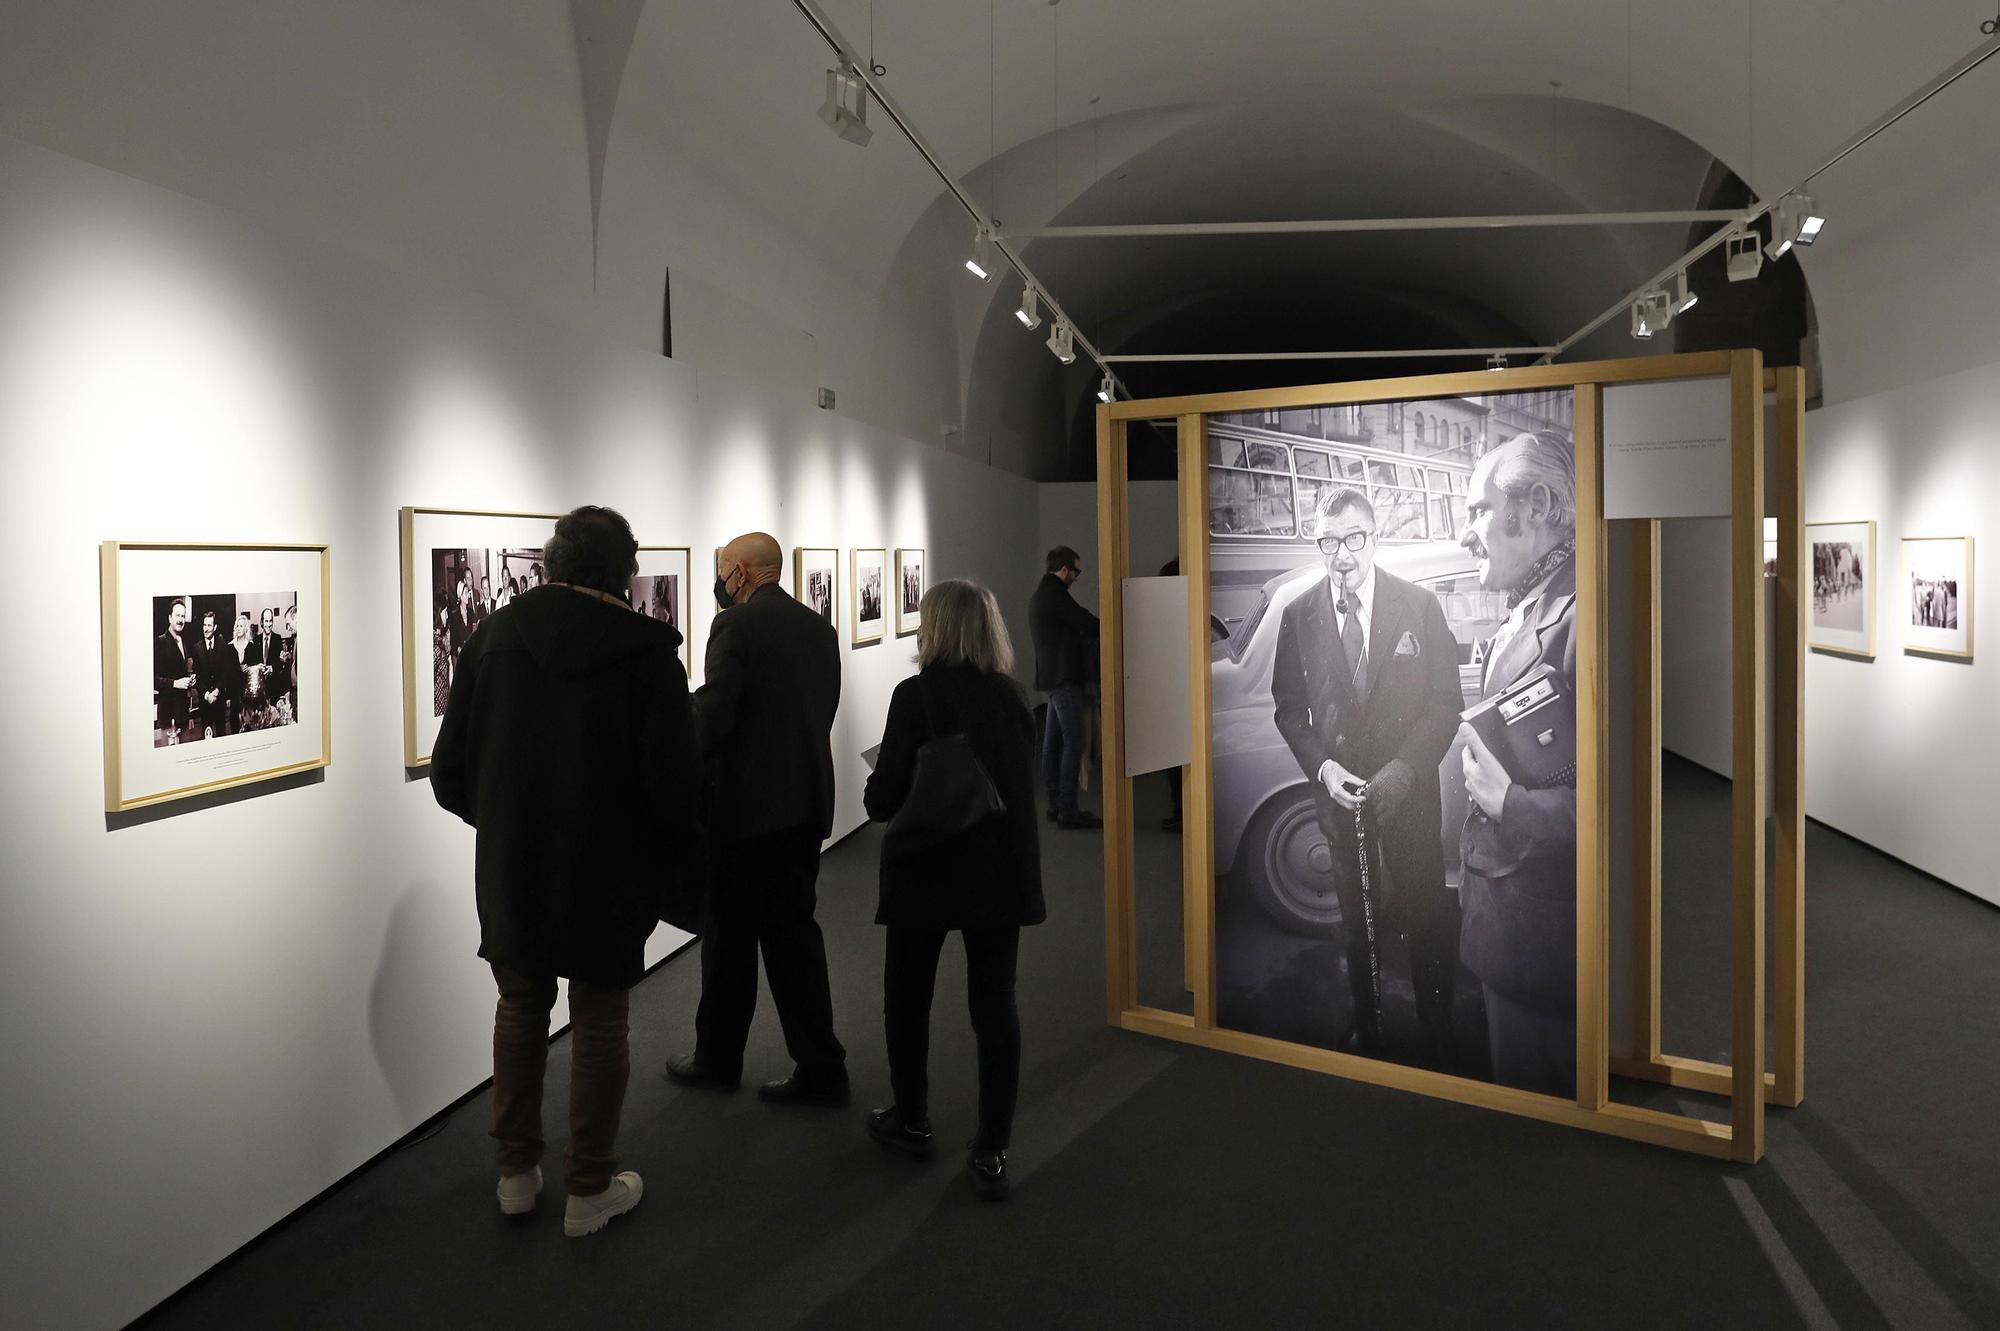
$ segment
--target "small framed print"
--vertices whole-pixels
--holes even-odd
[[[885,592],[887,588],[887,551],[883,548],[854,548],[851,553],[851,644],[857,646],[881,641],[885,635],[886,613]]]
[[[326,545],[234,545],[146,544],[111,541],[100,547],[106,809],[118,812],[324,767],[330,763],[329,616],[329,557]]]
[[[836,605],[838,549],[799,547],[794,551],[794,597],[819,615],[830,625],[836,625]]]
[[[548,584],[543,549],[560,514],[494,512],[406,507],[400,512],[404,632],[405,765],[414,768],[428,765],[463,647],[486,617],[519,595]]]
[[[685,670],[692,674],[691,631],[691,549],[687,547],[641,547],[637,553],[638,571],[630,585],[630,602],[637,612],[669,624],[681,634],[680,657]]]
[[[1905,652],[1970,660],[1973,653],[1973,537],[1968,536],[1906,537],[1901,540],[1902,583],[1898,595],[1905,619],[1903,642]]]
[[[1814,650],[1871,659],[1876,656],[1875,523],[1870,521],[1805,524],[1811,587],[1807,645]]]
[[[925,551],[920,548],[897,548],[896,553],[897,578],[896,635],[903,636],[915,633],[920,629],[922,598],[927,586],[926,580]]]

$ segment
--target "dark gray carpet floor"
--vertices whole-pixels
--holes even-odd
[[[887,1099],[878,1017],[880,934],[870,923],[878,836],[866,829],[826,855],[820,886],[839,1016],[859,1096],[851,1111],[777,1110],[754,1099],[668,1087],[659,1062],[688,1043],[699,969],[692,952],[670,961],[634,991],[632,1081],[620,1151],[648,1184],[642,1208],[587,1241],[561,1237],[559,1184],[527,1224],[495,1214],[484,1094],[465,1103],[433,1134],[388,1155],[146,1318],[157,1328],[455,1326],[1205,1326],[1224,1325],[2000,1326],[2000,912],[1816,825],[1809,835],[1808,1101],[1771,1117],[1769,1159],[1752,1170],[1116,1032],[1104,1026],[1098,834],[1053,832],[1044,840],[1050,923],[1025,935],[1019,988],[1026,1050],[1012,1202],[990,1207],[970,1198],[956,1150],[925,1166],[883,1157],[861,1134],[864,1108]],[[1669,1046],[1712,1058],[1726,1041],[1728,784],[1670,758],[1666,925]],[[974,1073],[962,1006],[963,960],[947,952],[933,1024],[934,1116],[942,1144],[971,1133]],[[787,1070],[767,993],[751,1041],[749,1077]],[[1143,967],[1169,971],[1180,947],[1172,920],[1143,927]],[[567,1073],[566,1039],[551,1054],[551,1128]],[[1146,789],[1141,837],[1156,839],[1162,792]],[[1141,851],[1164,866],[1176,855],[1170,843]]]

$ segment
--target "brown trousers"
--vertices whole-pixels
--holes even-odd
[[[564,1182],[569,1195],[591,1195],[605,1190],[617,1169],[615,1142],[630,1070],[628,1040],[629,991],[571,979],[569,986],[571,1021],[570,1136],[564,1159]],[[523,1173],[539,1165],[543,1152],[541,1105],[547,1058],[550,1015],[558,991],[555,977],[528,977],[495,964],[492,968],[499,992],[494,1029],[494,1118],[490,1135],[496,1139],[498,1162],[503,1175]]]

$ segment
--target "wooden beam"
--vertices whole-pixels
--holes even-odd
[[[1122,1013],[1136,1002],[1135,891],[1130,777],[1125,774],[1125,755],[1122,584],[1129,566],[1129,509],[1127,487],[1127,427],[1100,404],[1097,414],[1098,575],[1100,591],[1100,683],[1104,820],[1105,930],[1108,1022],[1116,1026]]]
[[[1182,800],[1185,967],[1187,986],[1193,993],[1196,1024],[1207,1028],[1215,1025],[1215,997],[1212,683],[1209,634],[1210,602],[1207,460],[1204,417],[1194,413],[1179,418],[1180,568],[1189,581],[1188,623],[1191,747]]]
[[[1775,672],[1772,769],[1775,849],[1773,978],[1775,1103],[1795,1108],[1803,1100],[1805,941],[1803,689],[1806,633],[1804,522],[1804,372],[1799,366],[1776,369],[1776,442],[1773,484],[1778,533],[1772,668]]]
[[[1631,737],[1632,811],[1631,881],[1632,891],[1629,1053],[1633,1058],[1648,1063],[1661,1053],[1661,915],[1662,833],[1661,523],[1657,518],[1633,521],[1631,605],[1632,732]]]
[[[1762,427],[1763,408],[1761,352],[1753,350],[1731,353],[1732,445],[1732,854],[1732,1159],[1754,1164],[1764,1152],[1765,976],[1765,813],[1767,792],[1765,591],[1762,567],[1764,501]]]
[[[1576,388],[1574,400],[1576,627],[1582,649],[1578,656],[1576,751],[1577,956],[1576,1099],[1581,1109],[1600,1110],[1608,1100],[1609,937],[1608,932],[1609,835],[1607,691],[1605,687],[1607,575],[1606,528],[1603,517],[1601,424],[1603,389],[1587,383]]]
[[[1725,1097],[1732,1094],[1734,1082],[1733,1068],[1729,1065],[1669,1055],[1645,1061],[1620,1057],[1611,1058],[1611,1071],[1616,1076],[1659,1083]],[[1776,1103],[1775,1093],[1776,1077],[1766,1072],[1764,1079],[1764,1097],[1767,1104]]]

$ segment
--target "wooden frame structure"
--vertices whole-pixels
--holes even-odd
[[[1103,709],[1107,1019],[1123,1029],[1746,1163],[1763,1156],[1765,1105],[1798,1105],[1803,1087],[1803,839],[1801,697],[1805,641],[1802,489],[1804,382],[1797,368],[1765,371],[1754,349],[1110,403],[1098,408],[1098,517]],[[1217,1027],[1216,992],[1206,417],[1214,414],[1551,389],[1574,390],[1577,475],[1577,1068],[1576,1095],[1568,1099]],[[1607,523],[1603,516],[1602,415],[1604,390],[1613,385],[1706,378],[1729,379],[1733,679],[1732,1062],[1724,1066],[1664,1053],[1660,1039],[1660,522],[1634,520],[1633,953],[1631,1027],[1613,1039],[1609,985],[1610,784]],[[1131,528],[1127,489],[1127,423],[1172,420],[1178,426],[1180,561],[1188,577],[1191,758],[1183,799],[1183,887],[1190,1014],[1137,1003],[1133,779],[1125,774],[1123,580],[1130,575]],[[1614,1102],[1607,1091],[1612,1072],[1729,1098],[1728,1124]],[[1765,515],[1764,416],[1766,394],[1776,395],[1776,466],[1770,487],[1779,526],[1776,633],[1767,645],[1762,523]],[[1766,1065],[1766,792],[1776,796],[1775,1073]],[[1767,719],[1764,684],[1775,667],[1778,687]]]

